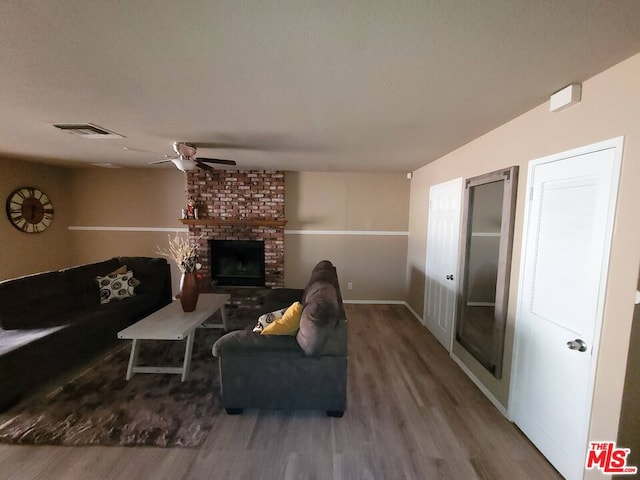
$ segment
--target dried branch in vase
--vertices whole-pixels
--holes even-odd
[[[194,242],[190,242],[188,238],[177,234],[174,238],[169,237],[169,247],[167,251],[157,246],[157,254],[171,259],[175,262],[182,273],[193,273],[202,266],[198,261],[198,242],[203,236],[198,237]]]

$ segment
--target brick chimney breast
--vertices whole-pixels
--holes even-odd
[[[186,173],[187,183],[187,199],[194,200],[200,220],[227,220],[235,224],[223,224],[189,223],[189,237],[193,240],[203,237],[199,240],[201,269],[200,292],[211,291],[211,270],[208,246],[209,239],[239,240],[263,240],[265,244],[265,285],[269,287],[284,287],[284,225],[264,225],[264,221],[284,221],[284,173],[280,171],[242,170],[221,170],[209,171],[198,169]]]

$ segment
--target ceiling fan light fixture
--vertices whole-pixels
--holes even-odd
[[[170,159],[175,165],[178,169],[184,172],[195,170],[197,167],[197,165],[195,161],[181,157],[181,158]]]
[[[177,155],[177,157],[169,158],[169,155],[165,155],[166,159],[148,162],[150,165],[161,164],[171,162],[180,170],[184,172],[192,171],[198,168],[211,171],[215,169],[209,164],[228,165],[235,166],[236,162],[232,160],[196,157],[196,148],[190,145],[178,142],[173,142],[173,148]],[[136,150],[126,147],[122,147],[128,150]]]

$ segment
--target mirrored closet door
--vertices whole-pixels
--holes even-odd
[[[459,286],[456,325],[456,341],[497,378],[501,378],[512,247],[518,167],[515,166],[465,180],[465,186],[463,206],[462,245],[461,257],[463,261]]]

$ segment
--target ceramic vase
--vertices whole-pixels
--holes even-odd
[[[180,291],[179,298],[184,312],[192,312],[195,310],[197,303],[199,294],[196,273],[183,273],[180,282]]]

